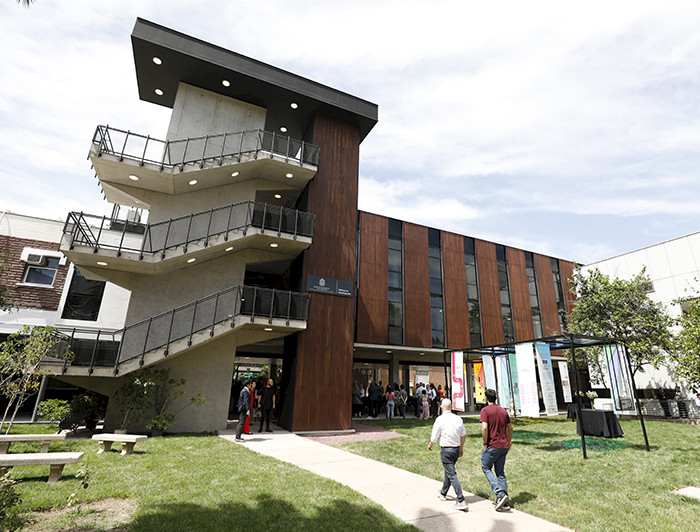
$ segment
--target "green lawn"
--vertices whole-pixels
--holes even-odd
[[[687,532],[700,524],[700,501],[671,494],[670,490],[689,485],[700,486],[700,427],[652,421],[646,423],[652,452],[646,451],[639,421],[620,421],[626,437],[615,440],[587,439],[592,445],[610,443],[626,445],[605,451],[589,449],[587,461],[583,459],[574,423],[562,418],[542,418],[537,420],[516,420],[513,446],[507,458],[506,471],[512,505],[521,510],[581,531],[626,531],[657,530]],[[426,452],[433,421],[398,420],[390,422],[366,422],[373,425],[394,430],[410,437],[381,441],[345,443],[338,447],[420,474],[442,480],[443,472],[437,452]],[[464,456],[458,463],[458,474],[463,488],[480,496],[494,498],[480,467],[481,437],[478,418],[465,418],[467,437]],[[566,447],[578,443],[579,448]]]
[[[211,530],[263,530],[267,531],[360,530],[414,531],[414,527],[405,524],[363,496],[337,483],[317,476],[291,465],[260,455],[213,435],[187,435],[152,438],[136,445],[133,455],[122,456],[116,451],[96,456],[97,442],[89,440],[77,440],[51,443],[51,451],[84,451],[89,467],[91,481],[81,497],[93,500],[113,497],[135,499],[138,504],[133,520],[123,529],[148,531]],[[22,508],[27,511],[65,506],[68,496],[80,486],[76,474],[80,465],[66,465],[63,479],[53,484],[47,484],[48,466],[14,468],[12,473],[22,497]],[[13,432],[53,432],[56,427],[44,425],[15,425]],[[41,443],[15,444],[11,448],[11,452],[37,452]],[[64,521],[60,526],[67,529],[72,525]]]

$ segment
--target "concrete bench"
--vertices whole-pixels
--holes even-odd
[[[4,475],[10,469],[15,466],[34,465],[50,465],[50,473],[48,478],[48,482],[56,482],[61,478],[65,464],[69,464],[76,463],[83,458],[84,452],[64,452],[50,453],[24,453],[0,455],[0,475]]]
[[[64,432],[57,434],[22,434],[0,435],[0,454],[8,454],[10,446],[12,442],[19,442],[42,441],[41,453],[48,453],[50,441],[61,440],[65,440],[66,436]]]
[[[122,442],[122,448],[121,455],[126,455],[132,453],[136,442],[144,441],[149,438],[145,435],[123,434],[104,433],[91,436],[93,440],[98,440],[100,446],[97,452],[99,454],[111,450],[112,442]]]

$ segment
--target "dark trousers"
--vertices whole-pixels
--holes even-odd
[[[464,497],[461,485],[458,479],[455,466],[457,461],[459,458],[459,447],[441,447],[441,459],[444,470],[444,476],[443,485],[440,491],[442,495],[446,495],[451,485],[452,486],[459,502],[463,501]]]
[[[239,412],[238,422],[237,426],[236,435],[236,439],[240,439],[245,423],[247,416],[247,412],[244,410],[240,411]]]
[[[265,420],[266,424],[266,429],[270,431],[270,422],[272,415],[272,408],[267,408],[263,407],[261,410],[260,426],[259,431],[262,431],[263,427],[263,423]]]
[[[378,415],[378,405],[379,401],[370,399],[370,411],[369,416],[371,417],[375,417],[375,419]]]

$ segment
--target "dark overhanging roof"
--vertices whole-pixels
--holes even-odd
[[[495,356],[509,354],[515,352],[515,346],[524,343],[545,343],[549,345],[551,350],[560,350],[574,348],[580,348],[609,345],[622,344],[622,342],[613,338],[574,334],[570,336],[561,335],[529,340],[525,342],[514,342],[501,344],[492,346],[469,348],[462,349],[463,353],[490,356]]]
[[[378,121],[378,105],[289,72],[143,19],[137,18],[132,34],[132,42],[139,94],[142,100],[173,108],[178,85],[181,81],[195,86],[266,108],[269,114],[284,122],[306,124],[315,113],[319,112],[341,118],[357,125],[360,131],[360,140],[364,139]],[[289,129],[289,135],[300,139],[304,132]],[[152,57],[160,57],[162,65],[154,65]],[[290,102],[296,102],[300,106],[295,110],[290,108]],[[160,97],[154,92],[157,87],[164,92]],[[222,85],[224,78],[230,82],[229,88]]]

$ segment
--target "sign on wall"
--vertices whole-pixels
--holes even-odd
[[[451,379],[452,401],[452,409],[458,411],[464,411],[465,407],[465,397],[464,374],[463,351],[453,351],[451,354]]]
[[[354,293],[354,283],[351,281],[341,280],[328,277],[307,274],[306,290],[310,292],[347,297],[353,297]]]

